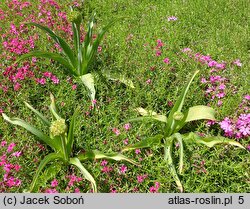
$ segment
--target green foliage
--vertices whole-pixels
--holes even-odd
[[[74,46],[72,50],[69,44],[62,38],[54,33],[52,30],[45,26],[35,23],[26,23],[29,25],[37,27],[51,37],[62,49],[62,54],[40,51],[35,51],[22,55],[16,62],[32,57],[40,57],[54,60],[56,61],[65,67],[65,71],[70,75],[79,78],[83,83],[88,90],[89,91],[89,95],[92,101],[95,99],[95,95],[94,78],[91,72],[91,66],[95,58],[98,51],[98,47],[103,39],[105,34],[111,26],[121,18],[111,21],[104,27],[100,30],[96,38],[93,40],[93,34],[95,18],[95,13],[91,18],[88,24],[86,37],[85,35],[84,40],[81,44],[81,33],[80,28],[82,21],[82,17],[80,13],[72,9],[71,13],[69,15],[69,20],[71,20],[73,33],[73,38]],[[123,83],[130,87],[134,88],[132,81],[128,80],[122,76],[109,75],[111,74],[105,72],[104,75],[109,79],[114,80],[118,80]]]
[[[169,113],[168,117],[163,115],[159,115],[155,112],[150,110],[148,111],[140,107],[135,109],[143,116],[141,117],[132,119],[132,121],[147,119],[151,119],[159,121],[163,123],[164,127],[161,135],[157,135],[154,137],[149,137],[146,139],[133,145],[127,146],[122,150],[125,151],[142,148],[153,147],[153,146],[164,147],[164,160],[166,160],[170,171],[175,181],[180,192],[183,192],[183,187],[176,171],[172,155],[173,155],[173,144],[175,140],[178,142],[180,151],[179,164],[179,173],[181,174],[183,170],[184,154],[184,147],[183,143],[200,143],[208,146],[209,147],[213,147],[214,145],[222,143],[234,145],[244,149],[244,147],[239,143],[221,136],[200,137],[199,135],[191,132],[191,133],[183,135],[178,132],[187,122],[198,120],[215,120],[214,116],[215,112],[211,107],[201,105],[197,106],[190,107],[187,112],[183,113],[182,114],[182,110],[186,96],[192,82],[199,71],[195,71],[195,72],[189,81],[183,89],[175,104]]]
[[[39,185],[42,185],[47,182],[47,180],[51,179],[51,172],[44,172],[41,177],[39,177],[44,168],[50,163],[51,165],[49,168],[50,170],[52,166],[56,166],[59,161],[67,165],[73,165],[77,167],[88,181],[90,181],[94,192],[97,192],[97,188],[95,180],[92,176],[85,168],[80,161],[98,159],[109,159],[117,161],[123,160],[132,163],[137,164],[132,160],[119,153],[111,153],[106,154],[96,150],[92,151],[86,151],[86,154],[80,154],[74,157],[72,157],[74,154],[73,146],[74,144],[74,129],[77,115],[79,114],[79,109],[76,109],[72,117],[68,128],[66,125],[65,120],[59,116],[55,102],[54,96],[51,93],[51,100],[50,109],[52,116],[53,114],[54,121],[51,122],[39,112],[26,102],[25,101],[25,105],[34,112],[43,123],[48,126],[50,132],[49,136],[40,131],[24,121],[17,118],[10,119],[6,114],[2,113],[3,118],[10,123],[20,126],[24,128],[28,131],[35,135],[39,140],[48,145],[55,151],[45,156],[38,167],[30,187],[30,192],[34,191],[34,189],[39,189]],[[43,182],[37,182],[38,181],[45,181]]]

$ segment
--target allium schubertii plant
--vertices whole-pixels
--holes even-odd
[[[25,23],[36,27],[40,29],[48,35],[60,46],[62,50],[62,54],[44,51],[35,51],[22,55],[16,62],[32,57],[40,57],[50,59],[56,61],[65,67],[66,73],[73,77],[79,78],[89,91],[89,95],[92,101],[95,99],[95,95],[96,93],[94,85],[94,79],[93,72],[91,72],[91,66],[94,61],[96,55],[98,51],[98,47],[103,38],[105,34],[108,30],[118,19],[110,21],[107,25],[100,30],[96,38],[94,40],[93,36],[95,17],[95,13],[91,18],[88,24],[87,32],[82,43],[81,40],[81,32],[80,28],[83,18],[83,17],[80,11],[76,11],[71,8],[71,11],[68,16],[68,20],[72,23],[73,39],[73,48],[62,38],[54,33],[52,30],[45,26],[35,23]],[[134,88],[132,81],[128,79],[121,75],[113,74],[107,71],[102,71],[102,73],[107,79],[119,81],[132,88]]]
[[[38,117],[49,129],[49,135],[48,135],[37,129],[28,123],[18,118],[9,118],[6,114],[2,113],[3,118],[7,121],[11,123],[22,127],[36,136],[38,140],[48,145],[54,152],[51,153],[44,157],[37,169],[36,173],[34,177],[29,191],[31,192],[39,186],[36,185],[41,185],[40,181],[45,179],[47,181],[49,177],[39,178],[39,176],[48,163],[58,166],[59,162],[63,162],[61,166],[66,165],[64,166],[72,165],[77,167],[81,172],[84,177],[92,184],[93,192],[97,192],[97,187],[96,182],[92,175],[87,171],[81,162],[86,160],[101,159],[106,159],[119,161],[124,160],[133,164],[138,164],[130,159],[119,153],[110,153],[106,154],[101,152],[97,150],[89,150],[74,156],[75,153],[73,149],[74,145],[74,131],[76,118],[80,110],[76,109],[71,119],[69,126],[67,125],[65,121],[58,113],[54,98],[54,97],[51,93],[51,103],[49,107],[53,117],[53,121],[51,122],[44,116],[29,104],[25,102],[25,105],[38,116]],[[48,167],[49,171],[52,168]],[[48,172],[47,175],[51,175]]]
[[[141,117],[134,118],[129,121],[139,121],[152,120],[159,121],[163,124],[163,128],[161,133],[153,137],[150,137],[135,144],[126,147],[121,151],[125,151],[142,148],[158,147],[164,149],[164,160],[166,160],[167,164],[180,192],[183,192],[183,186],[180,180],[175,167],[172,156],[173,152],[173,145],[176,140],[179,145],[180,152],[179,157],[179,174],[182,174],[183,170],[184,148],[184,143],[192,143],[203,144],[209,147],[213,147],[215,145],[220,143],[224,143],[234,145],[239,147],[245,149],[241,144],[235,141],[226,138],[221,136],[210,136],[202,137],[197,133],[192,132],[184,134],[178,133],[183,127],[186,123],[193,121],[205,119],[206,120],[215,120],[215,112],[213,108],[206,106],[201,105],[190,107],[186,112],[182,112],[184,101],[190,86],[195,77],[199,71],[196,71],[193,75],[190,80],[183,89],[175,104],[169,113],[168,117],[164,115],[160,115],[155,112],[150,110],[146,110],[140,107],[135,110],[140,113]]]

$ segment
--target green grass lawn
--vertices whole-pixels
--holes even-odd
[[[92,14],[96,12],[96,29],[101,28],[113,19],[125,17],[110,28],[101,44],[102,49],[92,66],[97,72],[108,71],[125,76],[133,81],[135,88],[129,88],[119,82],[107,80],[97,73],[95,78],[96,94],[96,106],[92,109],[87,90],[80,81],[65,74],[61,65],[48,59],[26,60],[13,67],[15,59],[26,53],[25,49],[58,51],[53,42],[39,30],[30,26],[24,26],[20,28],[20,24],[34,20],[49,27],[66,39],[70,40],[69,24],[64,16],[69,12],[70,1],[57,0],[60,10],[53,1],[27,1],[31,4],[13,4],[11,0],[4,0],[0,7],[0,32],[1,36],[0,55],[0,111],[11,117],[18,117],[23,119],[46,132],[44,127],[22,102],[27,101],[49,118],[50,92],[54,94],[61,115],[69,121],[76,108],[80,106],[80,113],[77,118],[75,130],[76,142],[73,152],[78,153],[89,149],[107,152],[119,152],[128,144],[133,144],[141,140],[158,134],[161,129],[161,124],[145,122],[129,122],[131,127],[128,131],[124,126],[130,119],[139,116],[134,108],[141,107],[162,114],[168,114],[185,84],[196,70],[201,70],[191,86],[185,102],[184,109],[194,105],[209,105],[215,109],[218,122],[222,121],[227,117],[236,123],[241,114],[249,115],[244,135],[230,137],[247,148],[250,143],[249,99],[250,79],[249,8],[247,0],[180,1],[146,0],[126,0],[86,1],[83,9],[85,27]],[[184,188],[184,192],[233,192],[237,193],[250,192],[250,167],[249,148],[245,150],[229,145],[217,145],[211,148],[201,145],[185,145],[184,173],[179,176]],[[139,192],[143,193],[152,192],[153,187],[159,192],[179,192],[166,163],[163,159],[163,150],[154,147],[122,153],[138,162],[141,167],[124,162],[94,160],[85,162],[84,166],[96,179],[99,192]],[[50,150],[46,145],[36,143],[35,137],[22,128],[7,123],[0,116],[0,192],[22,192],[28,189],[39,163]],[[72,167],[53,165],[40,176],[38,192],[87,192],[91,191],[91,184],[82,177],[80,172]],[[221,129],[219,124],[208,126],[207,121],[191,123],[183,129],[181,133],[198,132],[208,135],[225,135],[225,130]],[[220,76],[221,82],[226,86],[221,97],[207,90],[215,86],[216,82],[211,82],[211,76]],[[215,61],[225,67],[208,67],[207,63],[201,59],[208,55]],[[179,148],[174,153],[174,160],[178,166]],[[53,72],[54,79],[44,76],[44,72]],[[13,150],[7,150],[10,143],[15,143]],[[23,66],[27,66],[28,71],[17,69]],[[14,77],[20,71],[18,81]],[[241,64],[234,64],[238,58]],[[172,16],[178,20],[168,20]],[[161,39],[162,47],[157,47]],[[118,129],[120,133],[113,133]],[[206,83],[200,81],[206,79]]]

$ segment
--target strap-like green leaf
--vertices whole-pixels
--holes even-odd
[[[188,122],[198,120],[204,120],[202,119],[209,120],[216,120],[215,117],[215,110],[212,108],[207,106],[199,105],[197,106],[190,107],[188,111],[185,116],[185,122]]]
[[[77,158],[70,158],[70,164],[74,165],[79,168],[84,177],[89,181],[90,181],[91,184],[94,192],[97,192],[97,188],[96,183],[93,177],[85,168],[81,163],[79,159]]]
[[[194,106],[189,108],[187,112],[185,114],[183,120],[178,123],[178,121],[176,127],[175,132],[179,131],[187,122],[198,120],[216,120],[215,117],[215,110],[212,108],[207,106],[199,105],[198,106]]]
[[[176,133],[172,136],[176,139],[177,139],[177,140],[179,144],[180,153],[179,160],[179,173],[181,174],[183,170],[183,166],[184,152],[184,147],[182,137],[180,133]]]
[[[155,120],[157,120],[163,122],[167,122],[167,117],[164,115],[160,115],[155,112],[151,110],[145,110],[144,108],[140,107],[135,109],[137,110],[136,111],[141,115],[145,117],[150,117]]]
[[[135,88],[133,82],[129,79],[125,78],[125,76],[121,75],[111,74],[109,71],[105,70],[107,71],[102,71],[103,75],[104,75],[108,78],[107,79],[115,81],[118,81],[122,83],[131,88]]]
[[[62,118],[60,117],[59,114],[57,110],[57,107],[55,102],[55,98],[53,94],[51,92],[50,95],[51,103],[49,107],[49,108],[54,118],[54,119],[58,120]]]
[[[83,83],[87,88],[89,92],[90,97],[92,101],[92,103],[95,98],[95,93],[96,93],[94,85],[94,78],[92,74],[90,73],[80,76],[80,78]]]
[[[89,159],[87,160],[102,159],[107,159],[112,160],[119,161],[123,160],[131,163],[135,165],[140,165],[133,160],[125,156],[120,153],[104,153],[97,150],[92,150],[94,151],[86,151],[86,152],[82,154],[82,153],[77,156],[81,162],[82,161]]]
[[[37,27],[49,35],[55,42],[59,44],[62,49],[63,49],[64,53],[67,57],[73,67],[76,68],[77,63],[75,57],[74,52],[72,51],[70,47],[65,40],[58,36],[51,30],[47,27],[36,23],[28,23],[26,24],[32,25]]]
[[[172,134],[175,129],[176,123],[176,122],[173,117],[175,112],[181,112],[184,102],[186,96],[190,86],[193,80],[199,71],[197,69],[189,81],[183,89],[180,96],[179,96],[177,100],[168,117],[166,130],[167,136],[173,135]]]
[[[20,60],[26,59],[32,57],[41,57],[54,60],[58,62],[65,67],[66,67],[68,73],[72,75],[77,76],[79,75],[77,74],[74,67],[61,55],[57,53],[48,52],[38,51],[32,51],[32,52],[25,54],[24,54],[19,58],[17,59],[16,63],[22,61]]]
[[[74,133],[75,121],[77,114],[78,116],[78,111],[79,109],[77,108],[74,113],[71,119],[68,133],[67,143],[66,147],[67,145],[67,152],[69,155],[72,151],[74,140]]]
[[[51,125],[50,121],[47,121],[49,120],[40,113],[40,112],[35,109],[29,104],[26,102],[24,102],[26,106],[36,114],[41,120],[45,125],[50,126]]]
[[[56,151],[60,151],[60,144],[57,143],[57,141],[52,139],[43,133],[39,130],[35,128],[26,122],[18,118],[9,118],[6,114],[2,113],[4,119],[9,122],[15,125],[21,126],[22,127],[36,136],[42,141],[48,145],[53,149]]]
[[[164,160],[166,160],[169,168],[170,170],[170,172],[176,183],[178,188],[181,191],[179,192],[183,192],[183,187],[177,173],[173,162],[172,155],[172,148],[173,144],[172,146],[173,141],[172,140],[170,144],[169,142],[166,146],[165,144],[164,151]]]
[[[157,145],[159,146],[161,142],[162,138],[163,140],[163,135],[159,134],[158,135],[151,137],[145,139],[133,145],[128,146],[122,149],[122,152],[126,151],[131,150],[142,148],[147,148],[152,147]]]
[[[38,180],[39,175],[45,166],[50,162],[54,161],[58,159],[62,159],[61,155],[57,153],[51,153],[46,156],[44,158],[39,165],[35,175],[31,184],[30,191],[32,192],[36,184],[37,178]]]
[[[231,140],[227,138],[220,136],[214,136],[202,137],[195,133],[191,132],[190,133],[183,135],[183,139],[188,143],[194,143],[203,144],[209,147],[212,147],[218,144],[228,144],[233,145],[239,147],[243,149],[245,149],[241,144],[233,140]]]

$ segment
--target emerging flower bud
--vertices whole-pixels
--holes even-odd
[[[52,122],[52,123],[50,127],[50,132],[53,137],[62,135],[63,134],[66,132],[67,127],[65,123],[65,120],[63,119],[59,119],[57,120]]]
[[[181,120],[184,118],[184,114],[181,112],[175,112],[173,115],[174,120],[180,121]]]
[[[73,22],[77,24],[80,24],[82,20],[82,14],[80,12],[76,11],[72,11],[67,15],[67,19],[71,22]]]

